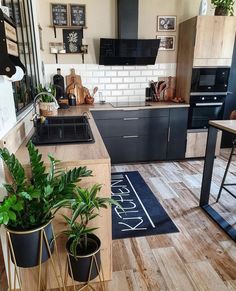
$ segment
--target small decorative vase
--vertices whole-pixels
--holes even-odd
[[[207,14],[208,4],[207,0],[201,0],[199,11],[199,15],[206,15]]]
[[[216,7],[215,10],[215,16],[228,16],[229,12],[226,8],[218,7]]]

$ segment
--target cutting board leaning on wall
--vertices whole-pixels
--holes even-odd
[[[85,103],[84,98],[84,91],[80,75],[76,75],[75,71],[76,70],[72,68],[71,70],[71,74],[67,76],[66,77],[66,86],[67,84],[66,91],[67,95],[72,94],[74,94],[76,98],[76,104],[83,104]]]

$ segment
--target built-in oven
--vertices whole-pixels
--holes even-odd
[[[212,67],[208,68],[193,68],[192,73],[191,89],[191,93],[198,92],[210,92],[214,93],[221,92],[227,92],[229,77],[230,72],[230,68],[228,67]]]
[[[220,120],[223,118],[224,104],[226,96],[226,94],[216,95],[209,95],[205,94],[207,95],[199,95],[191,96],[190,99],[190,104],[188,122],[188,128],[191,129],[201,129],[208,128],[208,127],[209,120]]]

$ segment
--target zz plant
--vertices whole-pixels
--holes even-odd
[[[63,171],[60,167],[60,161],[57,160],[50,155],[48,156],[50,164],[48,172],[46,171],[46,167],[42,159],[42,156],[31,142],[28,145],[28,151],[30,159],[31,173],[31,177],[27,178],[23,167],[14,154],[10,154],[6,148],[0,149],[0,156],[5,163],[12,177],[12,184],[5,184],[4,186],[8,194],[0,204],[0,225],[3,224],[8,226],[9,228],[19,230],[28,230],[33,229],[46,223],[52,219],[57,211],[62,207],[68,206],[75,197],[76,184],[81,180],[81,177],[91,176],[92,172],[85,167],[80,167],[67,171]]]

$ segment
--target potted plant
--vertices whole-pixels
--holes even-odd
[[[101,189],[101,185],[96,184],[89,189],[83,189],[79,187],[77,189],[77,193],[76,198],[72,202],[70,207],[71,209],[71,215],[70,217],[63,215],[66,221],[68,228],[67,230],[62,232],[69,238],[66,245],[68,256],[68,265],[69,275],[76,281],[83,282],[87,282],[97,277],[98,276],[101,264],[100,253],[101,241],[93,232],[98,228],[93,228],[89,227],[89,223],[99,215],[99,210],[102,208],[106,208],[112,204],[119,206],[117,202],[110,198],[106,198],[98,197],[97,194]],[[94,259],[97,263],[93,263]]]
[[[220,16],[218,15],[225,16],[229,16],[227,15],[233,16],[234,14],[234,6],[233,8],[235,1],[233,0],[211,0],[211,1],[215,8],[215,15]]]
[[[50,84],[48,88],[40,84],[37,88],[37,94],[38,94],[35,98],[39,97],[39,104],[40,114],[43,116],[53,116],[57,115],[57,110],[59,107],[59,106],[55,97],[56,95],[56,88],[54,85]]]
[[[50,167],[48,173],[42,160],[42,156],[30,141],[27,147],[30,159],[31,173],[31,177],[27,178],[23,167],[14,154],[10,154],[6,148],[0,149],[0,156],[5,163],[9,171],[12,178],[12,184],[5,184],[4,186],[8,194],[0,204],[0,224],[5,226],[10,235],[17,266],[27,268],[39,265],[39,253],[40,231],[44,228],[52,253],[54,248],[53,239],[53,235],[51,222],[57,211],[62,207],[70,205],[70,202],[75,196],[76,183],[79,182],[81,177],[86,177],[91,175],[91,171],[84,167],[75,168],[66,172],[60,169],[58,160],[49,155]],[[42,262],[45,262],[49,257],[45,241],[42,247]]]

